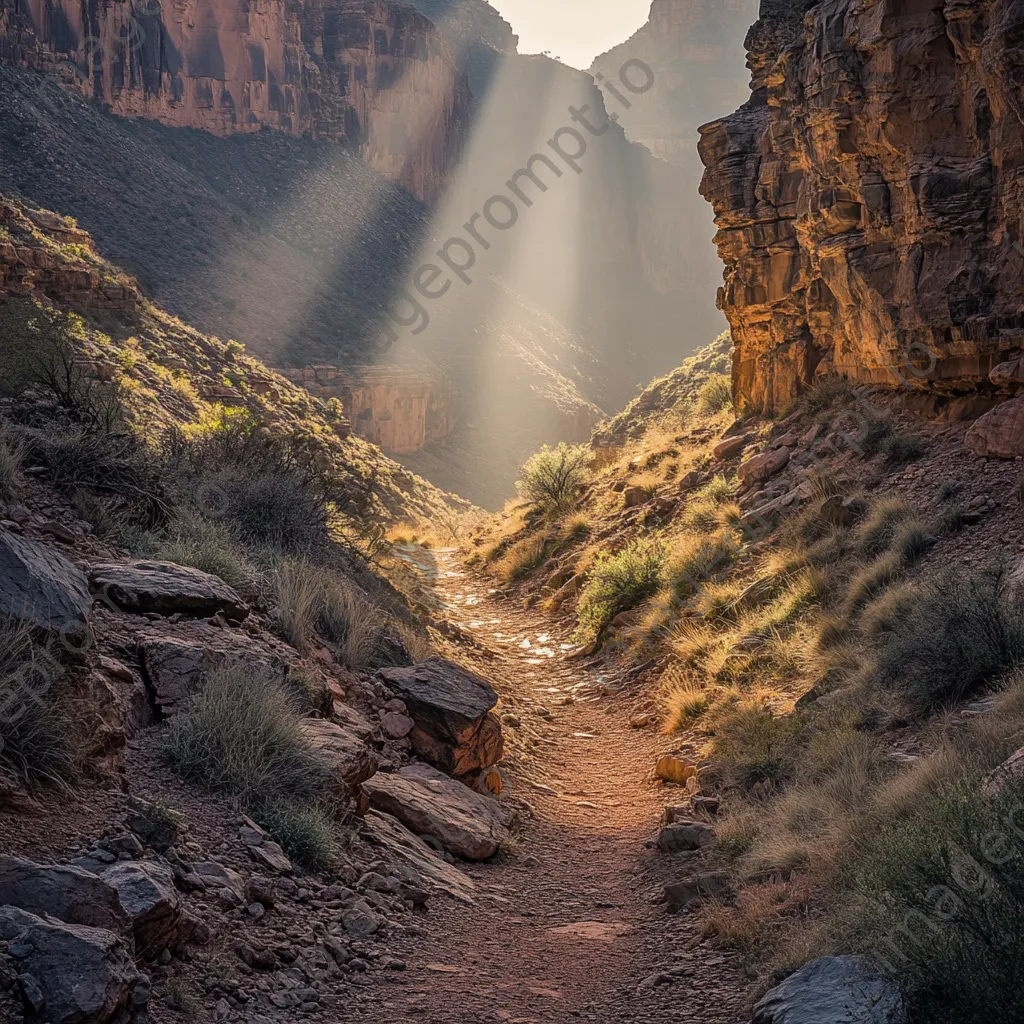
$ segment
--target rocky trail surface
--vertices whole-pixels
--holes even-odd
[[[453,551],[408,548],[405,554],[461,639],[473,650],[501,695],[500,710],[510,742],[503,768],[507,801],[523,813],[517,837],[494,862],[467,867],[477,886],[472,906],[436,904],[415,947],[405,951],[408,970],[389,976],[384,990],[361,1006],[362,1019],[376,1021],[502,1021],[535,1024],[567,1020],[656,1021],[732,1024],[746,1019],[739,958],[703,940],[694,914],[669,915],[663,903],[665,882],[693,873],[696,855],[665,855],[654,848],[665,805],[681,802],[682,790],[662,787],[651,771],[660,751],[654,730],[631,728],[637,701],[626,678],[574,660],[571,639],[540,614],[520,608],[462,567]]]

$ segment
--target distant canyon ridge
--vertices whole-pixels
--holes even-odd
[[[544,57],[520,55],[514,29],[484,0],[269,0],[253,6],[236,0],[100,1],[86,6],[66,0],[0,0],[0,186],[27,200],[73,216],[157,301],[203,330],[234,338],[326,397],[339,395],[357,432],[399,454],[415,470],[488,506],[508,496],[518,463],[544,441],[584,439],[598,420],[720,331],[723,321],[714,299],[721,278],[709,209],[699,196],[698,126],[741,104],[748,94],[741,42],[756,14],[754,0],[654,0],[649,25],[584,73]],[[445,240],[437,235],[494,194],[568,119],[569,107],[588,107],[599,124],[612,108],[591,75],[614,77],[628,59],[644,60],[656,73],[656,82],[592,148],[585,171],[488,253],[472,289],[438,310],[429,334],[380,351],[368,340],[369,326],[412,269]]]

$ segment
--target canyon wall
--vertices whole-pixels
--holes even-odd
[[[859,381],[910,385],[923,393],[923,402],[936,411],[954,395],[990,392],[989,370],[1024,346],[1024,129],[1024,2],[1018,0],[826,0],[797,10],[786,0],[763,0],[760,20],[748,37],[753,95],[738,112],[703,127],[700,152],[707,169],[701,189],[716,213],[717,242],[727,270],[719,299],[735,337],[734,382],[737,399],[743,408],[779,411],[820,372],[833,371]]]
[[[406,454],[446,441],[455,429],[454,396],[450,384],[442,374],[421,366],[416,368],[384,365],[362,367],[349,371],[330,365],[318,365],[295,370],[282,370],[282,374],[322,399],[339,399],[355,434],[391,453]]]
[[[63,80],[121,115],[151,118],[175,127],[198,128],[221,135],[267,128],[346,140],[380,173],[428,203],[438,198],[458,161],[468,126],[469,89],[444,40],[428,19],[406,4],[381,0],[259,0],[241,4],[234,0],[130,0],[97,0],[86,5],[72,0],[0,0],[0,59],[30,67],[59,71]]]

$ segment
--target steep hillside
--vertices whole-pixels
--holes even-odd
[[[922,407],[940,411],[951,395],[968,397],[952,409],[955,416],[980,412],[975,396],[995,393],[989,370],[1019,351],[1023,271],[1016,209],[1021,179],[1021,118],[1017,97],[1024,9],[1014,0],[971,3],[867,4],[825,0],[796,10],[788,3],[764,2],[761,19],[749,37],[753,96],[739,111],[705,126],[700,151],[707,168],[702,191],[714,207],[727,279],[721,301],[736,340],[735,393],[745,409],[782,410],[818,373],[837,372],[856,380],[900,384],[925,392]]]
[[[890,1022],[1014,1021],[1022,1011],[1015,980],[1022,940],[1010,922],[1020,913],[1021,853],[1005,817],[1024,795],[1020,557],[1024,549],[1019,468],[1012,462],[980,458],[964,445],[965,426],[916,420],[892,393],[822,375],[782,419],[736,416],[721,365],[727,348],[721,339],[597,431],[593,446],[542,451],[521,470],[521,499],[468,533],[462,551],[509,599],[546,616],[552,638],[571,634],[578,662],[599,672],[605,690],[628,707],[636,734],[658,731],[652,767],[669,801],[657,847],[679,874],[663,891],[667,911],[685,922],[698,915],[702,939],[740,953],[757,978],[755,1021],[821,1018],[822,999],[867,1022],[880,1004],[896,1008]],[[967,863],[986,884],[966,885]]]
[[[147,7],[105,2],[84,10],[73,2],[0,6],[0,59],[57,73],[65,83],[121,115],[151,118],[172,126],[199,128],[222,135],[273,128],[298,136],[308,133],[347,141],[374,168],[421,199],[436,200],[457,163],[466,136],[469,90],[432,23],[407,5],[376,0],[334,0],[288,5],[278,0],[255,10],[228,2]]]

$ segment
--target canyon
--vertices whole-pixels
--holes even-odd
[[[715,210],[719,251],[727,269],[719,303],[729,320],[736,346],[733,375],[737,400],[744,410],[782,411],[817,375],[836,372],[853,380],[912,388],[920,411],[955,416],[981,411],[977,402],[1004,390],[988,377],[994,366],[1019,354],[1024,331],[1020,308],[1024,263],[1020,250],[1022,171],[1020,86],[1024,5],[1014,1],[884,0],[864,3],[830,0],[804,6],[766,0],[748,41],[753,96],[738,112],[703,126],[700,152],[707,169],[701,189]]]
[[[299,135],[306,133],[348,141],[373,168],[423,200],[438,198],[459,158],[468,112],[469,90],[432,23],[406,6],[368,0],[328,0],[289,5],[280,0],[241,6],[234,2],[157,4],[104,2],[86,9],[68,0],[56,4],[33,0],[26,4],[0,7],[0,58],[23,66],[54,71],[68,84],[120,115],[150,118],[175,127],[193,127],[223,135],[271,128]]]

